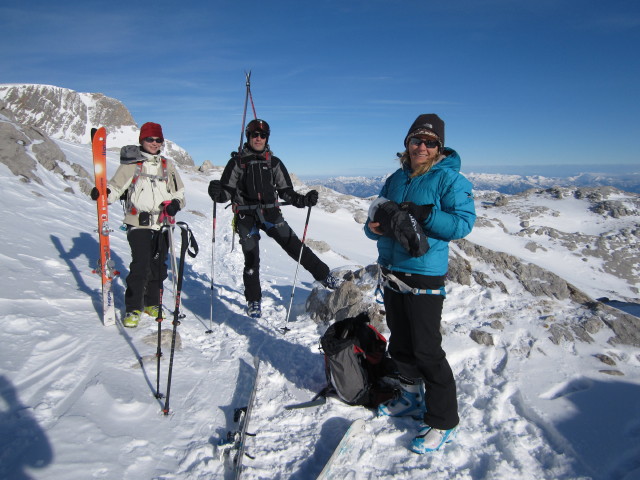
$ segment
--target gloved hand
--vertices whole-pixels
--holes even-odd
[[[176,215],[180,209],[181,209],[179,200],[175,199],[173,199],[166,207],[163,204],[159,207],[163,208],[167,215],[172,217]]]
[[[300,194],[296,192],[292,192],[290,195],[290,203],[297,208],[304,208],[306,205],[306,196]]]
[[[90,193],[90,198],[95,201],[97,200],[99,196],[99,192],[97,188],[98,187],[93,187]],[[108,196],[111,192],[111,191],[108,187],[107,189],[107,194]]]
[[[319,193],[315,190],[310,190],[304,197],[304,205],[308,207],[312,207],[316,205],[318,201]]]
[[[418,205],[413,202],[402,202],[400,205],[400,209],[409,212],[418,222],[422,223],[428,218],[435,204]]]
[[[383,233],[383,235],[394,238],[412,257],[419,257],[425,254],[429,248],[428,240],[423,230],[416,220],[408,211],[400,209],[399,205],[392,201],[388,201],[380,204],[376,211],[374,221],[380,224],[379,228]]]
[[[213,201],[218,202],[222,202],[222,195],[224,191],[220,180],[212,180],[209,185],[208,190],[209,195]]]

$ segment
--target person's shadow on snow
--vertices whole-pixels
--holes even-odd
[[[79,290],[90,296],[95,309],[98,314],[98,318],[102,318],[102,293],[100,288],[91,288],[85,281],[85,274],[95,275],[98,279],[99,277],[91,271],[98,265],[99,251],[99,243],[94,237],[88,233],[82,232],[79,236],[72,238],[72,249],[66,250],[59,238],[50,234],[51,241],[58,251],[61,259],[65,261],[78,286]],[[114,262],[116,271],[123,272],[125,267],[120,257],[111,250],[111,257]],[[124,298],[124,289],[117,281],[113,281],[113,294],[114,298]],[[77,266],[75,260],[83,256],[86,257],[86,266]]]
[[[0,375],[0,478],[7,480],[32,480],[30,476],[25,472],[25,468],[42,469],[49,465],[53,459],[53,450],[45,432],[33,417],[30,408],[20,402],[15,387],[5,376]]]
[[[552,402],[567,401],[572,404],[564,419],[546,427],[550,439],[557,444],[556,448],[566,450],[576,457],[576,473],[601,478],[640,478],[640,408],[638,402],[640,398],[640,385],[631,382],[608,380],[604,374],[602,380],[584,377],[574,379],[546,399]],[[561,435],[559,442],[557,433]]]

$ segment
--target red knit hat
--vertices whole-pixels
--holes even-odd
[[[148,122],[143,124],[140,131],[139,141],[142,143],[143,139],[149,137],[158,137],[164,139],[161,125],[156,123]]]

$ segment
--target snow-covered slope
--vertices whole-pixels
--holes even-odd
[[[316,346],[326,326],[316,324],[305,311],[305,301],[314,285],[309,274],[300,268],[288,333],[283,335],[276,329],[285,319],[296,265],[264,234],[262,241],[262,278],[265,316],[257,321],[245,317],[242,290],[242,254],[237,244],[231,251],[231,210],[218,207],[215,252],[212,248],[212,204],[206,193],[208,181],[221,175],[218,168],[205,174],[189,167],[180,171],[187,187],[187,207],[178,217],[190,225],[201,248],[197,259],[188,258],[182,300],[185,317],[177,328],[182,345],[175,352],[169,416],[162,416],[163,399],[156,399],[156,322],[146,316],[137,329],[104,328],[99,320],[99,277],[91,273],[98,253],[94,202],[79,192],[78,183],[37,165],[42,184],[21,181],[0,164],[0,185],[5,225],[0,234],[1,281],[0,318],[0,478],[49,480],[122,479],[229,479],[215,447],[233,425],[233,410],[246,402],[253,356],[263,361],[248,442],[243,479],[311,479],[317,476],[352,419],[365,418],[369,435],[363,454],[354,466],[354,478],[373,479],[640,479],[640,353],[637,347],[607,343],[613,332],[602,326],[591,331],[588,341],[551,339],[550,330],[557,321],[578,322],[582,310],[570,301],[530,295],[510,274],[492,272],[483,261],[455,247],[479,276],[482,272],[498,286],[449,284],[443,322],[444,346],[457,379],[461,420],[458,440],[439,453],[419,457],[406,449],[417,425],[405,419],[376,418],[368,409],[347,406],[334,399],[315,409],[285,411],[283,406],[308,399],[324,385],[323,359]],[[624,302],[629,309],[638,304],[638,278],[621,276],[600,257],[585,254],[593,239],[635,230],[636,242],[627,246],[636,259],[629,268],[637,269],[638,214],[617,218],[591,212],[591,204],[572,195],[555,198],[538,194],[497,203],[494,196],[478,198],[479,224],[468,240],[542,264],[594,297],[606,295]],[[375,244],[364,237],[356,213],[367,208],[366,200],[342,197],[323,191],[320,206],[312,210],[307,238],[328,244],[331,249],[319,256],[333,268],[373,263],[376,257]],[[117,204],[111,208],[113,258],[124,275],[130,259],[125,234],[117,229],[123,212]],[[70,162],[91,171],[89,146],[56,141]],[[285,218],[301,235],[306,211],[285,207]],[[169,348],[165,343],[160,372],[160,391],[166,393]],[[562,239],[574,233],[589,237],[573,251]],[[493,345],[479,344],[470,337],[479,329],[491,334]],[[211,270],[215,276],[213,318],[209,318]],[[122,308],[124,289],[120,279],[115,289],[117,307]],[[109,152],[108,175],[117,167],[116,153]],[[164,305],[174,305],[169,281]],[[618,200],[629,205],[630,197],[623,195]]]

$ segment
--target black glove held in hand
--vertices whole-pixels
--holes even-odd
[[[412,257],[419,257],[425,254],[429,248],[427,238],[422,228],[411,214],[405,210],[401,210],[398,204],[391,201],[387,201],[379,206],[375,214],[374,221],[380,224],[380,228],[385,236],[393,237]]]
[[[181,208],[180,203],[177,199],[173,199],[170,204],[169,204],[165,207],[165,211],[167,215],[172,216],[172,217],[176,215]]]
[[[409,212],[417,220],[422,223],[428,218],[435,204],[418,205],[412,202],[404,202],[399,205],[401,209]]]
[[[304,197],[304,202],[305,206],[309,207],[313,207],[317,204],[319,195],[317,191],[315,190],[310,190]]]
[[[223,200],[222,198],[223,190],[221,182],[218,180],[212,180],[209,185],[208,190],[209,195],[213,201],[221,203]]]
[[[98,187],[93,187],[90,193],[90,198],[95,201],[97,200],[99,196],[99,192],[97,188]],[[108,196],[111,192],[109,188],[107,188],[107,194]]]
[[[304,208],[306,205],[306,196],[297,193],[297,192],[293,192],[289,195],[291,195],[290,204],[298,208]]]

